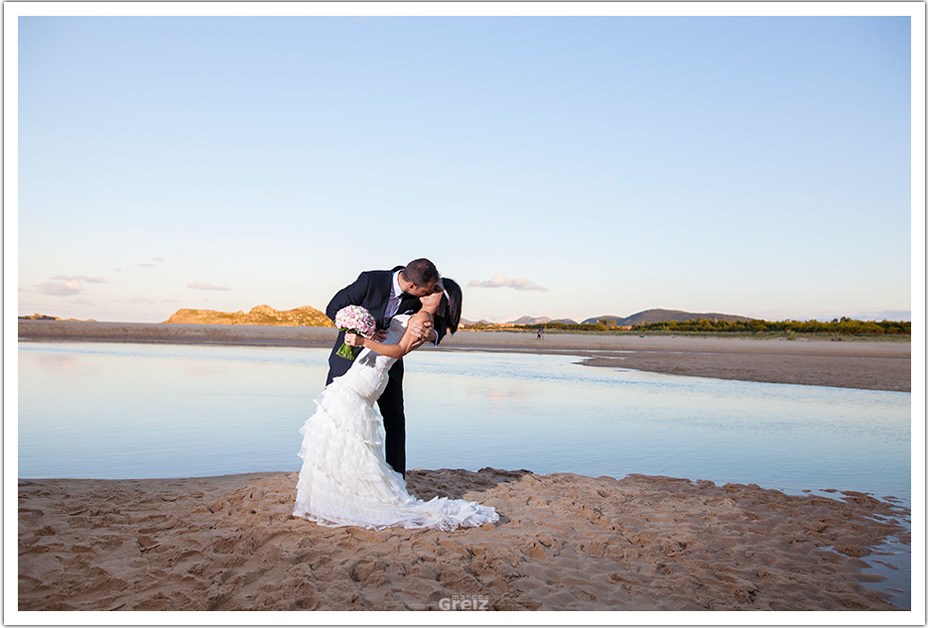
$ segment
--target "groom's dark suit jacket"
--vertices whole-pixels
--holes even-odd
[[[334,321],[338,311],[348,305],[358,305],[368,310],[375,318],[378,329],[386,329],[389,323],[384,317],[393,283],[393,273],[403,268],[399,266],[390,271],[367,271],[360,274],[356,281],[336,293],[326,308],[326,315]],[[378,402],[384,421],[386,461],[398,472],[405,473],[405,420],[402,385],[404,369],[402,358],[390,368],[388,385]],[[329,358],[329,369],[326,385],[330,384],[334,378],[345,374],[353,362],[337,355],[337,351],[344,341],[344,332],[340,331]],[[417,297],[403,294],[397,314],[417,312],[422,306]],[[446,326],[442,317],[435,317],[434,324],[439,343],[446,333]]]

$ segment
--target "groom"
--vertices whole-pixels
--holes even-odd
[[[382,341],[392,318],[398,314],[414,313],[422,307],[418,297],[432,293],[440,277],[435,265],[427,259],[415,259],[404,267],[399,266],[390,271],[363,271],[355,282],[336,293],[326,309],[326,315],[334,321],[338,311],[347,305],[358,305],[368,310],[376,320],[378,331],[374,340]],[[404,370],[403,362],[401,358],[390,368],[387,387],[377,402],[384,422],[385,436],[385,460],[398,472],[405,476],[405,420],[402,383]],[[437,345],[445,334],[445,324],[441,318],[435,318],[436,324],[434,328],[428,323],[412,323],[408,330],[420,339],[418,343],[431,342]],[[329,359],[329,368],[326,385],[347,372],[353,362],[337,355],[338,349],[344,341],[344,332],[340,330]]]

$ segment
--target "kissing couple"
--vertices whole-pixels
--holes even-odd
[[[363,271],[355,282],[336,293],[326,309],[328,318],[335,320],[339,311],[352,305],[364,308],[374,319],[377,331],[368,338],[342,329],[331,353],[326,387],[315,400],[316,410],[300,430],[303,440],[299,454],[303,461],[298,481],[294,515],[327,526],[357,526],[376,529],[391,527],[450,529],[479,526],[499,519],[494,509],[474,502],[436,497],[426,503],[409,494],[405,480],[405,419],[402,388],[404,356],[427,342],[436,346],[446,334],[457,331],[462,309],[462,288],[450,278],[441,278],[434,264],[426,259],[418,259],[389,271]],[[363,349],[353,360],[340,356],[342,343]]]

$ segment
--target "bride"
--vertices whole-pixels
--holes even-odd
[[[420,298],[422,307],[416,314],[394,316],[383,344],[349,333],[345,337],[348,345],[364,347],[346,374],[335,379],[316,399],[317,409],[300,430],[304,440],[299,455],[304,461],[299,475],[294,515],[328,526],[358,526],[377,529],[389,527],[452,529],[459,527],[472,527],[499,520],[495,509],[473,502],[436,497],[426,503],[409,494],[403,476],[386,463],[383,451],[382,419],[373,405],[386,388],[389,368],[400,358],[421,345],[421,340],[406,331],[410,322],[417,321],[430,326],[437,315],[445,318],[450,334],[456,331],[460,318],[462,293],[457,283],[449,279],[440,280],[432,294]]]

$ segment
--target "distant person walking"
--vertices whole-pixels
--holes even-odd
[[[542,340],[544,339],[543,330],[542,328],[539,328],[537,334],[537,339]]]

